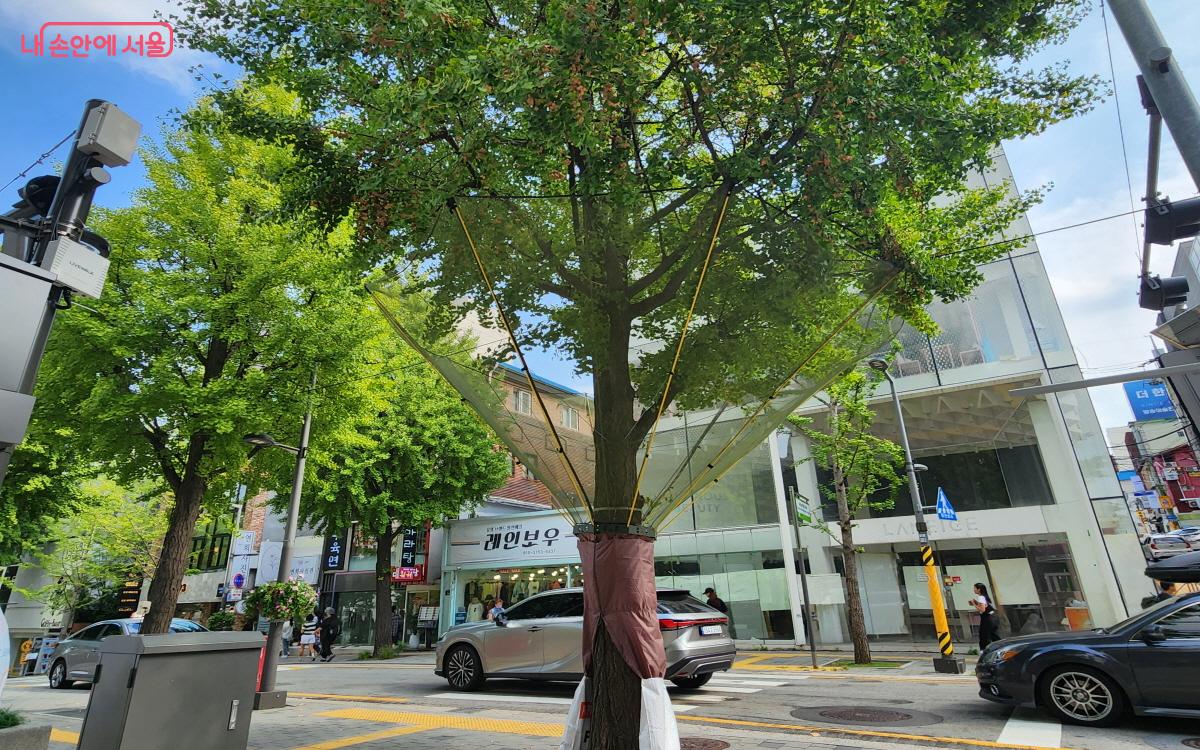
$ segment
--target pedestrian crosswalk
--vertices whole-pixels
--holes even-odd
[[[701,706],[710,706],[761,692],[767,689],[782,687],[804,679],[805,676],[769,677],[750,674],[730,673],[719,673],[714,675],[706,685],[694,690],[681,690],[668,685],[672,704],[676,713],[685,713]],[[441,692],[425,696],[432,701],[448,700],[474,703],[563,705],[570,705],[572,700],[568,697],[530,692],[526,686],[514,689],[515,683],[506,684],[497,680],[484,691],[471,693]]]

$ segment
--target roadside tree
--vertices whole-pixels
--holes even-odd
[[[960,193],[968,169],[987,165],[993,148],[1090,107],[1097,84],[1057,69],[1020,68],[1033,53],[1064,34],[1088,5],[1082,0],[784,0],[772,4],[623,2],[497,3],[286,0],[267,4],[188,0],[178,24],[186,41],[296,92],[312,116],[271,117],[245,105],[237,88],[213,92],[222,112],[241,129],[292,146],[302,167],[288,187],[333,218],[355,208],[362,255],[373,257],[403,250],[430,272],[436,302],[447,310],[495,321],[492,292],[510,315],[519,344],[556,350],[593,382],[593,473],[555,496],[580,519],[624,529],[653,521],[639,483],[639,455],[662,411],[765,398],[798,367],[810,388],[829,379],[825,342],[864,292],[883,317],[901,316],[927,328],[926,303],[965,295],[980,279],[976,266],[1013,246],[992,241],[1028,203],[1006,200],[1003,186]],[[594,690],[591,741],[596,750],[635,747],[642,718],[640,680],[655,678],[663,657],[655,619],[652,564],[642,564],[622,612],[645,636],[611,631],[602,606],[589,602],[584,615],[595,641],[583,645]],[[477,236],[478,258],[464,238],[462,212]],[[687,503],[706,487],[688,488],[666,504]],[[621,534],[600,533],[595,545],[624,545]],[[630,353],[639,340],[666,344]],[[688,302],[703,275],[703,294]]]
[[[856,368],[831,384],[821,398],[827,406],[822,423],[815,426],[812,418],[792,416],[788,420],[808,438],[812,460],[827,470],[829,479],[821,490],[836,499],[838,537],[843,566],[843,576],[848,624],[857,664],[870,664],[871,657],[858,574],[858,548],[854,541],[855,518],[866,508],[884,509],[892,507],[896,490],[902,482],[903,453],[899,445],[869,432],[875,416],[867,401],[880,378]]]
[[[173,498],[168,528],[149,592],[151,608],[143,626],[146,633],[165,633],[173,614],[195,527],[206,501],[217,512],[240,480],[248,449],[241,436],[258,431],[286,435],[299,424],[311,370],[318,366],[330,383],[347,381],[361,359],[357,354],[362,299],[354,271],[338,257],[350,247],[351,231],[342,223],[328,231],[316,231],[294,207],[285,206],[281,184],[297,163],[288,150],[236,135],[211,123],[209,104],[201,103],[190,114],[199,125],[166,132],[162,148],[143,151],[149,180],[129,208],[102,213],[94,223],[114,248],[103,297],[58,316],[38,386],[85,456],[126,482],[149,477],[164,484]],[[256,107],[281,115],[299,113],[294,99],[274,89],[244,91]],[[327,387],[310,394],[327,420],[336,421],[351,397],[348,388]]]

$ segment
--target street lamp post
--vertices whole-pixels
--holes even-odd
[[[889,384],[903,452],[911,502],[921,549],[921,557],[926,577],[941,656],[933,659],[935,671],[945,673],[959,674],[965,671],[964,659],[954,656],[953,645],[946,613],[939,573],[935,564],[933,550],[930,544],[927,525],[925,521],[916,468],[912,455],[900,402],[893,377],[888,370],[888,363],[879,357],[868,361],[869,366],[883,374]]]
[[[277,580],[284,580],[291,570],[292,552],[295,542],[297,523],[312,421],[311,400],[304,419],[298,447],[289,446],[278,442],[268,434],[246,435],[243,440],[255,446],[251,454],[263,448],[273,447],[282,449],[294,454],[296,459],[291,492],[285,524],[285,533],[280,554]],[[273,621],[269,628],[260,681],[254,703],[254,709],[280,708],[285,705],[287,691],[276,691],[275,687],[281,640],[282,623]],[[313,371],[310,390],[316,387],[316,370]]]

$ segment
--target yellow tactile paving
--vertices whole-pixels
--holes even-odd
[[[429,727],[402,727],[393,729],[379,731],[371,733],[321,742],[295,748],[291,750],[335,750],[381,739],[413,734],[426,731]]]
[[[551,737],[558,737],[563,734],[564,726],[560,724],[484,718],[478,717],[429,714],[373,709],[344,709],[319,713],[323,717],[394,723],[411,724],[427,729],[435,728],[458,729],[483,732]]]
[[[51,742],[64,743],[74,745],[78,743],[80,737],[79,733],[75,732],[52,728],[50,738]]]
[[[734,662],[733,669],[741,669],[761,671],[777,671],[824,672],[838,672],[845,671],[846,667],[829,667],[823,666],[817,667],[786,664],[768,664],[762,663],[768,660],[797,658],[808,655],[794,654],[761,654],[747,657]]]

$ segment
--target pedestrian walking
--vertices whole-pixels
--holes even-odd
[[[974,588],[973,605],[980,616],[979,635],[979,649],[981,653],[990,643],[1000,639],[998,615],[986,586],[981,583],[975,583]]]
[[[282,641],[281,655],[284,659],[290,657],[290,649],[292,640],[294,633],[294,624],[293,620],[289,619],[284,621],[281,627],[281,643]]]
[[[301,627],[301,633],[299,658],[303,658],[306,654],[310,656],[311,661],[316,661],[316,632],[319,626],[319,620],[315,612],[308,615]]]
[[[333,645],[340,632],[340,624],[337,618],[333,607],[327,607],[324,612],[324,617],[320,622],[319,632],[320,636],[320,655],[323,662],[330,662],[334,657],[332,650]]]
[[[394,604],[391,609],[391,642],[394,646],[399,643],[401,638],[402,632],[403,618]]]
[[[707,598],[707,604],[714,609],[722,613],[728,613],[728,606],[722,599],[718,597],[714,589],[710,587],[704,590],[704,593]]]

